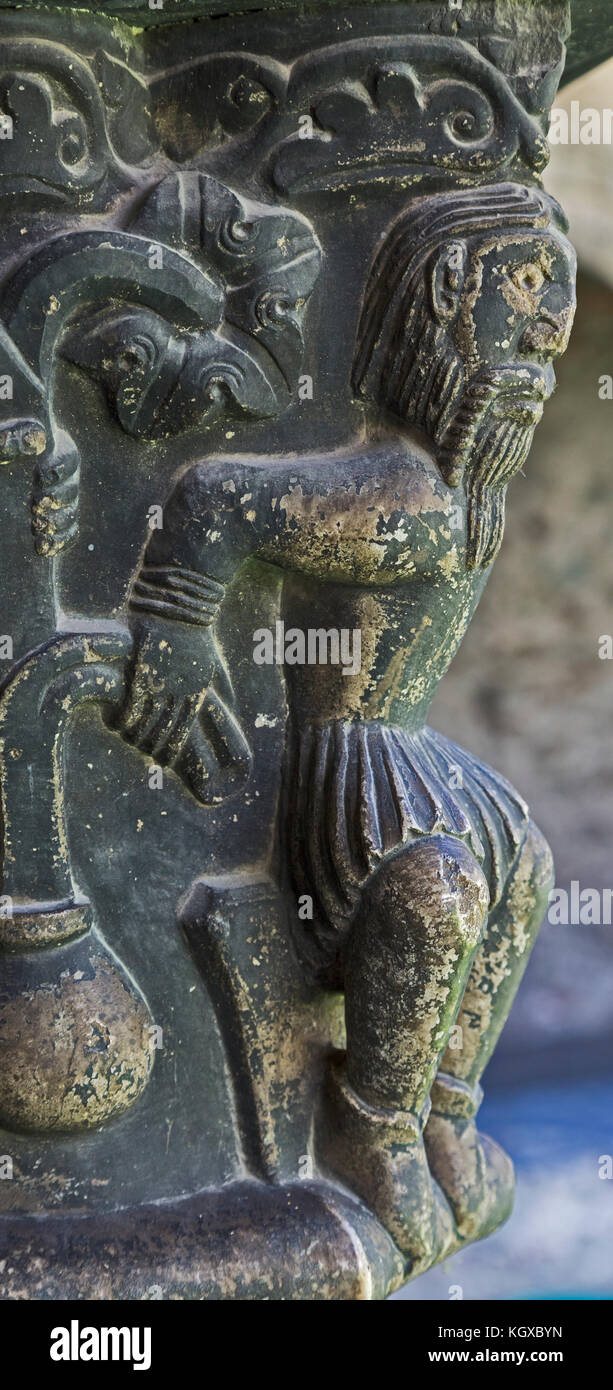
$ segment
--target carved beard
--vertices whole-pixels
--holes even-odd
[[[461,405],[444,433],[441,443],[441,468],[448,482],[455,486],[463,477],[468,503],[466,568],[483,568],[492,563],[500,547],[504,529],[506,490],[509,480],[521,470],[527,459],[536,426],[542,414],[544,402],[550,390],[542,369],[532,364],[487,370],[472,380],[465,392]]]
[[[403,421],[419,426],[434,442],[440,471],[451,488],[465,482],[468,503],[466,568],[486,567],[493,561],[502,541],[507,483],[525,464],[535,428],[554,383],[553,373],[532,362],[513,363],[486,369],[468,379],[465,361],[446,328],[433,319],[421,277],[412,284],[407,316],[398,315],[393,333],[362,342],[354,368],[354,386],[358,392],[369,395]]]
[[[522,469],[531,447],[535,425],[520,427],[512,420],[502,419],[477,442],[476,454],[465,472],[465,483],[468,502],[466,568],[482,568],[492,563],[501,545],[504,530],[506,489],[511,478]]]

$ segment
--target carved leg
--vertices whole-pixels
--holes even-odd
[[[478,951],[470,973],[458,1019],[460,1047],[447,1048],[431,1093],[432,1109],[424,1135],[430,1167],[452,1206],[459,1234],[466,1239],[474,1239],[495,1229],[510,1214],[513,1192],[513,1171],[511,1161],[493,1141],[477,1131],[475,1117],[483,1094],[478,1082],[493,1052],[519,986],[544,915],[549,891],[553,882],[553,866],[550,851],[540,831],[531,823],[499,904],[491,914],[486,935]]]
[[[422,1135],[430,1085],[447,1040],[486,919],[488,887],[477,861],[462,843],[441,835],[417,841],[384,864],[366,888],[347,949],[345,975],[347,1042],[346,1060],[333,1060],[321,1139],[326,1159],[366,1201],[392,1235],[412,1267],[427,1267],[451,1245],[454,1235],[450,1212],[430,1176]]]

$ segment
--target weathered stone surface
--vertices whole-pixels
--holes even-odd
[[[523,973],[551,885],[551,858],[522,798],[501,776],[425,725],[430,702],[471,620],[503,538],[506,484],[524,465],[574,318],[574,258],[560,207],[541,190],[549,109],[563,67],[567,6],[474,2],[463,7],[423,4],[232,16],[171,6],[146,28],[132,6],[2,12],[0,194],[4,255],[0,288],[0,376],[7,384],[0,423],[7,524],[6,674],[0,689],[3,856],[2,1045],[7,1053],[0,1102],[14,1178],[0,1187],[1,1225],[13,1253],[4,1296],[147,1296],[150,1285],[173,1297],[379,1297],[506,1218],[513,1198],[511,1162],[476,1130],[480,1081]]]
[[[613,560],[610,544],[610,463],[611,401],[599,397],[600,377],[610,361],[613,293],[584,274],[578,278],[578,308],[569,350],[558,366],[558,388],[537,431],[525,478],[518,478],[510,488],[504,544],[474,622],[432,707],[431,722],[519,784],[551,845],[556,868],[556,884],[570,895],[572,882],[596,891],[603,905],[600,922],[557,925],[545,918],[524,984],[519,992],[488,1075],[531,1082],[539,1077],[584,1076],[589,1069],[608,1072],[612,1046],[610,999],[613,980],[610,927],[602,923],[611,879],[610,845],[613,834],[611,723],[611,661],[599,659],[602,635],[610,633],[613,592]],[[574,193],[572,167],[582,151],[573,149],[569,184]],[[611,154],[600,148],[603,165]]]

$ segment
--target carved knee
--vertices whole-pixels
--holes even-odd
[[[489,900],[488,886],[478,862],[461,842],[440,835],[417,842],[383,865],[367,889],[347,949],[345,973],[345,1005],[347,1032],[347,1069],[351,1083],[366,1100],[418,1109],[428,1092],[431,1075],[454,1020],[474,954],[483,933]]]
[[[400,962],[407,954],[412,960],[420,945],[437,950],[445,943],[461,952],[474,950],[482,935],[489,903],[489,891],[483,871],[475,858],[463,842],[441,835],[418,840],[382,865],[367,889],[354,930],[349,955],[355,954],[356,949],[392,952]]]
[[[524,924],[530,928],[529,935],[531,939],[536,935],[541,923],[550,890],[554,881],[554,869],[551,851],[542,833],[534,823],[530,820],[524,842],[510,876],[503,902],[503,914],[508,913],[513,922]]]
[[[442,1061],[442,1070],[471,1085],[477,1082],[489,1060],[511,1007],[544,915],[549,891],[553,881],[553,862],[549,847],[538,827],[530,821],[524,841],[511,870],[501,898],[491,915],[486,936],[477,954],[468,980],[458,1021],[461,1031],[461,1048],[445,1052]]]
[[[518,859],[517,869],[533,883],[535,891],[540,897],[543,892],[548,893],[554,881],[554,866],[552,852],[543,834],[534,822],[529,821],[527,834]]]

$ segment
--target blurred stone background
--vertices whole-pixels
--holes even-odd
[[[599,378],[613,374],[613,146],[604,144],[554,145],[546,185],[564,206],[579,256],[578,311],[569,351],[557,366],[558,391],[546,409],[525,472],[509,489],[505,542],[472,627],[434,703],[429,722],[498,768],[522,791],[555,853],[557,886],[568,890],[573,879],[584,889],[613,889],[613,661],[599,658],[599,638],[613,634],[613,401],[599,398]],[[481,1127],[505,1143],[518,1168],[517,1208],[507,1228],[394,1296],[415,1299],[546,1297],[563,1298],[613,1298],[613,1181],[599,1177],[601,1156],[613,1154],[613,926],[552,926],[546,920],[514,1008],[487,1074]],[[613,108],[613,63],[608,63],[561,91],[555,105]]]

